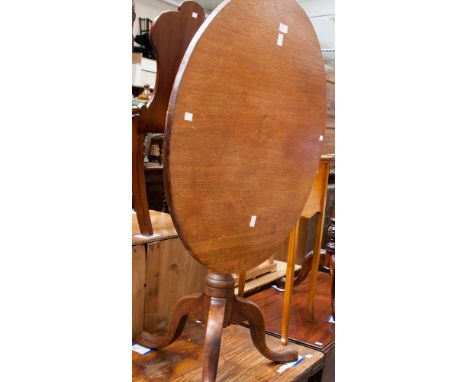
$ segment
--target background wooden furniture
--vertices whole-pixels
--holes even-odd
[[[155,163],[145,163],[144,168],[146,191],[148,202],[148,206],[150,210],[158,211],[163,212],[167,212],[167,208],[165,204],[165,195],[164,184],[163,165]]]
[[[256,267],[248,270],[249,271],[241,271],[239,275],[233,274],[235,280],[238,287],[238,291],[237,295],[240,297],[244,297],[244,293],[245,285],[247,280],[251,280],[268,273],[275,272],[277,269],[277,265],[274,260],[274,256],[270,256],[269,258],[262,263]]]
[[[147,105],[147,109],[142,114],[142,120],[141,133],[163,133],[165,129],[169,99],[178,69],[186,51],[193,37],[205,20],[205,13],[203,8],[199,4],[194,1],[185,1],[179,6],[178,11],[170,11],[161,13],[155,22],[150,35],[152,45],[156,54],[157,68],[157,74],[153,100]]]
[[[306,260],[302,267],[298,277],[296,281],[296,285],[303,281],[310,270],[311,275],[309,285],[308,307],[310,319],[314,320],[314,307],[313,303],[315,294],[316,281],[319,265],[325,215],[325,211],[328,187],[328,179],[330,166],[333,156],[322,156],[319,168],[315,178],[308,198],[301,213],[301,218],[306,219],[310,219],[313,215],[318,214],[318,221],[316,227],[313,254],[311,258]],[[300,221],[298,220],[290,235],[288,249],[288,254],[286,278],[284,296],[284,301],[282,321],[281,341],[285,346],[288,342],[288,333],[290,313],[291,299],[295,282],[294,277],[294,272],[299,241],[298,238]]]
[[[137,111],[132,113],[132,192],[137,219],[141,234],[143,235],[150,236],[153,234],[153,230],[151,222],[147,200],[144,170],[144,158],[143,145],[144,135],[139,133],[139,127],[141,122],[140,115]]]
[[[138,110],[138,118],[134,118],[132,159],[134,164],[132,168],[132,189],[134,197],[134,204],[141,230],[144,235],[153,235],[152,229],[149,223],[149,212],[146,192],[143,145],[145,133],[164,133],[169,97],[177,71],[188,46],[194,35],[204,21],[205,17],[203,8],[194,1],[185,1],[180,6],[177,12],[164,12],[159,16],[151,30],[151,42],[156,54],[157,68],[156,82],[152,100]]]
[[[297,352],[291,348],[273,351],[265,343],[263,318],[258,306],[235,296],[232,272],[247,270],[266,260],[289,233],[305,203],[319,162],[326,121],[326,89],[321,51],[312,24],[302,8],[296,1],[233,0],[221,4],[210,16],[190,45],[175,81],[168,109],[164,153],[164,169],[166,192],[172,217],[180,237],[192,256],[215,272],[207,276],[204,293],[181,299],[174,309],[166,337],[160,339],[144,332],[137,341],[158,349],[168,345],[180,335],[189,314],[193,314],[207,325],[206,340],[204,346],[203,381],[215,381],[223,328],[232,323],[249,322],[252,339],[258,351],[271,361],[288,362],[297,358]],[[207,68],[214,58],[217,65]],[[244,27],[239,29],[240,20]]]
[[[142,236],[139,227],[135,213],[132,217],[132,335],[133,339],[144,330],[154,331],[167,328],[170,313],[178,299],[188,294],[202,291],[207,269],[197,262],[190,256],[178,237],[169,214],[151,211],[150,215],[155,236],[151,237]],[[190,274],[190,277],[186,278],[180,276]]]
[[[297,365],[279,373],[280,364],[270,362],[258,353],[249,339],[249,330],[241,326],[229,326],[224,332],[220,355],[220,368],[217,381],[267,382],[274,381],[294,382],[320,381],[320,373],[323,366],[324,356],[321,352],[299,345],[293,344],[289,345],[298,352],[300,356],[307,357]],[[190,322],[179,340],[163,349],[144,355],[133,352],[133,382],[199,381],[202,372],[201,367],[203,361],[204,329],[202,325]],[[277,339],[271,336],[266,336],[267,344],[273,347],[278,346]]]
[[[294,288],[294,292],[292,299],[290,315],[289,336],[291,340],[287,346],[290,346],[294,343],[300,343],[325,353],[325,362],[321,382],[334,382],[334,370],[335,324],[328,319],[332,313],[330,302],[331,292],[330,294],[331,280],[330,275],[319,271],[317,279],[317,287],[315,301],[316,309],[315,307],[316,321],[311,323],[308,318],[309,314],[307,308],[308,282],[309,274],[303,283]],[[279,339],[281,335],[282,314],[284,302],[284,293],[274,288],[267,288],[248,297],[249,300],[259,305],[264,314],[266,331]]]

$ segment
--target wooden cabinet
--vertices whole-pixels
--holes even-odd
[[[133,340],[143,329],[150,332],[166,328],[172,309],[179,298],[192,293],[202,292],[205,278],[207,273],[207,269],[191,257],[178,237],[169,214],[150,211],[151,220],[155,236],[150,238],[140,236],[136,215],[133,213],[132,230],[132,338]]]

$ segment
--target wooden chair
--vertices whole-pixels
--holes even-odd
[[[147,133],[164,133],[166,118],[170,95],[176,75],[183,57],[193,37],[206,18],[204,10],[198,3],[191,1],[185,1],[179,7],[178,11],[163,12],[155,21],[150,34],[152,46],[156,54],[157,68],[157,76],[152,99],[147,105],[133,111],[132,142],[132,187],[135,210],[142,235],[151,236],[153,232],[148,207],[144,168],[144,138]]]
[[[281,331],[281,341],[284,346],[288,341],[288,334],[290,310],[293,288],[304,280],[309,272],[311,273],[310,277],[307,304],[310,319],[314,321],[314,301],[317,278],[320,260],[321,246],[323,235],[323,229],[325,218],[325,213],[328,185],[328,179],[331,161],[334,159],[334,155],[324,155],[321,160],[318,172],[306,203],[298,220],[289,237],[286,276]],[[295,280],[294,273],[296,258],[300,245],[299,236],[301,231],[301,227],[307,227],[306,222],[317,213],[318,217],[315,232],[315,237],[312,254],[306,257],[300,272]]]

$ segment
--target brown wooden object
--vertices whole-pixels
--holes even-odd
[[[288,250],[287,268],[285,286],[281,336],[281,341],[285,346],[288,341],[288,333],[290,314],[290,308],[294,284],[295,285],[304,280],[308,273],[311,272],[309,288],[309,297],[308,304],[310,319],[314,320],[314,308],[313,301],[315,293],[316,281],[320,258],[326,202],[328,186],[328,178],[330,166],[333,156],[322,156],[319,168],[315,178],[308,198],[301,213],[301,217],[309,219],[317,213],[318,217],[316,227],[312,258],[306,256],[300,272],[297,278],[297,283],[294,279],[294,269],[297,257],[299,221],[296,225],[290,235],[290,240]]]
[[[244,297],[244,293],[246,281],[254,279],[268,273],[274,272],[277,270],[277,266],[274,260],[274,256],[275,255],[271,256],[265,261],[259,265],[254,268],[250,269],[247,271],[243,271],[238,275],[233,273],[233,276],[238,286],[238,297]]]
[[[247,271],[241,271],[239,275],[238,290],[238,296],[240,297],[244,297],[244,292],[246,281],[246,275]]]
[[[317,220],[314,245],[313,250],[313,255],[310,272],[311,274],[309,285],[308,298],[307,302],[308,306],[309,318],[311,321],[315,320],[314,299],[316,290],[318,269],[320,260],[321,247],[323,235],[323,230],[325,219],[325,213],[328,185],[328,177],[330,166],[330,162],[335,158],[332,156],[326,161],[326,165],[321,168],[317,176],[317,179],[321,178],[320,184],[315,191],[315,185],[314,185],[311,196],[312,196],[321,202],[315,206],[318,208],[316,210],[319,215]],[[315,211],[311,208],[304,211],[311,217],[310,213]],[[306,204],[306,208],[311,207]],[[319,186],[320,188],[320,194],[319,191]]]
[[[282,373],[277,372],[281,365],[268,361],[257,351],[250,340],[249,329],[242,326],[233,325],[224,329],[219,361],[219,369],[217,381],[230,382],[234,381],[245,382],[307,382],[311,376],[317,375],[323,367],[325,358],[322,352],[296,344],[290,344],[290,347],[298,351],[301,356],[308,356],[297,365],[288,369]],[[199,381],[202,371],[205,336],[204,325],[192,322],[188,322],[184,331],[177,341],[162,349],[143,355],[133,352],[132,356],[133,382],[194,382]],[[274,336],[266,335],[266,343],[270,346],[278,346],[278,341]]]
[[[330,305],[330,293],[331,279],[329,275],[320,271],[317,278],[316,309],[316,322],[309,322],[307,308],[308,280],[294,289],[293,299],[291,305],[290,338],[297,342],[310,346],[325,353],[325,362],[321,381],[334,382],[334,371],[335,323],[328,322],[332,312]],[[249,297],[249,300],[258,304],[264,313],[266,328],[267,332],[279,336],[281,332],[283,302],[284,298],[283,293],[273,288],[268,288]],[[288,347],[293,346],[294,342],[290,341]]]
[[[308,317],[307,303],[308,287],[308,275],[305,282],[294,288],[294,293],[292,299],[290,314],[289,339],[295,340],[321,350],[325,350],[334,345],[335,339],[335,324],[328,321],[332,312],[330,304],[330,300],[331,278],[329,274],[320,271],[317,278],[316,307],[316,321],[311,323]],[[267,288],[248,297],[249,300],[257,304],[261,309],[263,313],[267,332],[276,334],[280,338],[281,332],[282,318],[282,314],[284,303],[284,293],[279,291],[274,288]],[[293,343],[289,342],[287,347]]]
[[[140,230],[136,214],[132,214],[132,245],[146,244],[151,242],[163,240],[177,237],[177,233],[172,222],[170,214],[160,212],[156,211],[150,211],[150,219],[153,231],[156,236],[150,237],[144,236]]]
[[[291,348],[274,351],[269,348],[265,341],[265,325],[261,311],[257,305],[245,299],[234,296],[234,278],[229,274],[211,274],[206,277],[204,293],[183,297],[177,303],[172,313],[167,334],[163,338],[158,338],[144,331],[137,339],[138,343],[153,348],[159,349],[169,345],[179,337],[183,330],[189,315],[197,320],[202,320],[207,327],[204,349],[203,372],[203,381],[215,381],[221,343],[222,329],[232,324],[240,324],[247,320],[249,324],[251,337],[256,348],[266,358],[276,362],[289,362],[297,359],[297,351]]]
[[[184,1],[177,11],[164,12],[159,16],[154,24],[150,34],[153,47],[156,53],[157,69],[157,75],[152,100],[138,111],[139,117],[133,125],[133,141],[132,158],[133,162],[132,173],[132,189],[134,197],[134,204],[142,234],[150,236],[153,234],[149,220],[149,215],[145,179],[143,146],[145,133],[163,133],[165,124],[169,98],[180,63],[192,38],[206,18],[203,8],[194,1]]]
[[[181,65],[169,105],[164,152],[165,181],[168,200],[175,225],[182,240],[193,256],[209,268],[217,271],[234,273],[252,268],[266,260],[288,235],[305,205],[319,162],[326,119],[326,91],[324,70],[321,52],[312,24],[302,8],[295,0],[234,0],[224,2],[209,17],[194,38]],[[288,27],[288,33],[283,35],[282,47],[278,45],[280,23]]]
[[[207,269],[188,255],[187,251],[179,238],[175,238],[167,240],[155,241],[147,245],[146,286],[144,321],[144,329],[149,332],[154,332],[168,327],[171,314],[178,300],[186,295],[196,293],[201,293],[204,288],[204,281],[207,275]]]
[[[134,205],[141,234],[145,236],[149,236],[153,235],[153,231],[149,211],[146,192],[146,187],[144,175],[144,150],[143,152],[144,135],[138,133],[138,131],[140,120],[140,115],[136,114],[132,114],[132,191],[134,199]]]
[[[260,310],[255,304],[234,295],[234,280],[231,273],[245,271],[265,261],[287,236],[299,216],[308,196],[319,162],[326,121],[326,98],[325,77],[320,47],[310,20],[300,5],[294,0],[225,0],[210,16],[195,35],[181,64],[170,99],[165,130],[164,163],[165,186],[170,211],[179,236],[191,255],[214,272],[206,278],[205,293],[180,300],[173,312],[167,336],[161,340],[145,332],[138,339],[143,345],[159,348],[173,342],[180,334],[189,313],[195,314],[208,326],[204,348],[203,381],[215,381],[222,329],[232,323],[249,322],[252,339],[258,351],[271,361],[286,362],[298,359],[295,349],[273,350],[266,346],[264,321]]]
[[[132,340],[144,329],[145,299],[145,286],[146,262],[145,245],[136,245],[132,247]]]
[[[142,114],[142,120],[141,133],[163,133],[165,128],[167,111],[171,93],[180,64],[189,45],[193,37],[205,20],[205,13],[203,8],[199,4],[194,1],[185,1],[179,6],[178,11],[169,11],[161,13],[155,21],[150,34],[151,43],[156,54],[157,68],[157,72],[156,83],[154,87],[154,96],[151,102],[147,105],[147,109]]]

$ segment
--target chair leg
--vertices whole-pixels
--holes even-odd
[[[140,231],[142,235],[150,236],[153,235],[153,230],[150,217],[146,191],[146,186],[144,170],[144,154],[143,150],[144,142],[144,135],[138,132],[139,116],[133,116],[132,125],[132,191],[134,198],[134,204]]]
[[[311,266],[308,292],[307,301],[307,308],[310,321],[315,321],[315,317],[314,302],[317,282],[317,278],[320,261],[321,245],[323,233],[323,229],[325,217],[325,215],[323,212],[318,214],[318,218],[316,228],[312,262]]]
[[[238,288],[238,294],[236,294],[240,297],[244,297],[244,293],[246,281],[246,271],[242,271],[239,275]]]
[[[281,343],[285,346],[288,342],[288,336],[289,322],[291,302],[294,284],[294,271],[296,258],[296,254],[298,234],[298,227],[299,223],[296,223],[291,232],[289,237],[287,262],[286,277],[284,294],[283,307],[281,327]]]

